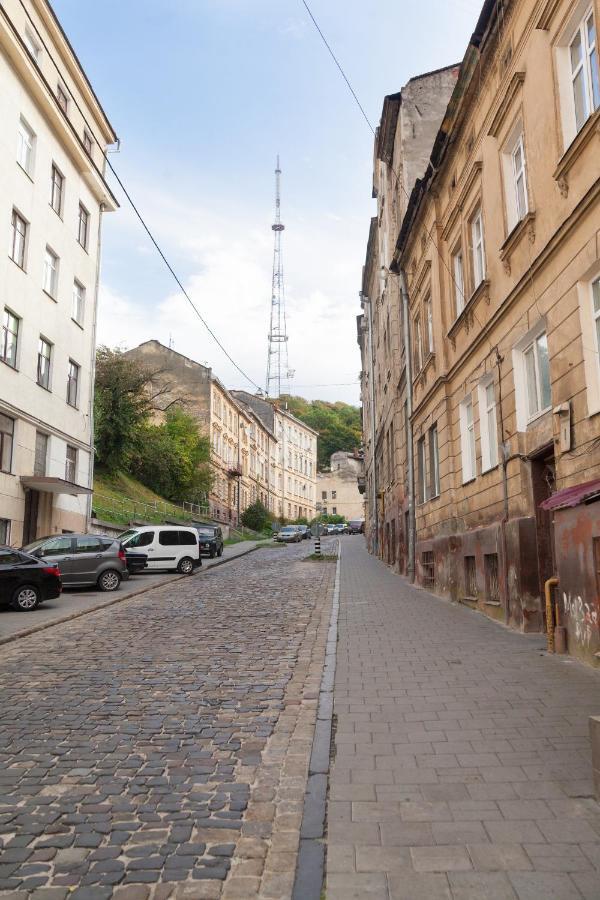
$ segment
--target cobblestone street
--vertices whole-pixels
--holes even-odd
[[[328,813],[327,900],[583,900],[600,899],[600,805],[593,799],[588,717],[600,713],[600,675],[566,657],[547,657],[543,635],[527,636],[506,630],[481,615],[412,587],[367,553],[360,538],[343,540],[335,701],[337,724]]]
[[[335,566],[301,561],[311,548],[302,546],[260,550],[211,573],[198,575],[3,646],[0,658],[0,893],[19,899],[31,895],[49,900],[120,897],[126,900],[152,898],[282,897],[291,894],[300,823]]]

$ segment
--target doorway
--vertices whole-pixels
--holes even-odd
[[[25,493],[23,532],[22,544],[24,546],[35,540],[37,536],[37,529],[39,505],[40,496],[38,491],[29,489]]]
[[[540,504],[554,493],[556,488],[556,471],[554,453],[547,451],[531,459],[532,492],[535,510],[536,528],[540,599],[544,597],[544,587],[546,580],[554,575],[556,570],[553,519],[553,513],[540,508]],[[545,621],[545,604],[541,602],[542,613]]]

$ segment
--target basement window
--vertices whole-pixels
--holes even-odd
[[[495,553],[491,554],[485,554],[484,559],[486,594],[486,603],[489,605],[500,605],[499,581],[498,562],[498,555]]]
[[[435,559],[433,551],[424,551],[421,556],[422,574],[422,583],[425,588],[435,588]]]
[[[464,557],[465,581],[465,596],[469,598],[476,598],[477,593],[476,561],[474,556],[469,555]]]

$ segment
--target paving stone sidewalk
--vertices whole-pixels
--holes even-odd
[[[342,541],[341,591],[335,697],[336,732],[328,809],[327,900],[384,900],[600,900],[600,807],[593,798],[587,716],[600,713],[600,674],[568,659],[545,656],[543,638],[512,633],[468,609],[448,603],[410,585],[367,554],[359,536]]]
[[[18,900],[31,896],[43,900],[75,900],[195,898],[282,897],[291,894],[303,801],[335,567],[301,560],[312,549],[305,544],[280,550],[260,550],[201,577],[175,582],[133,599],[6,645],[0,652],[0,895]]]

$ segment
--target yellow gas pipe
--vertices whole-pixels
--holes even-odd
[[[554,616],[551,595],[551,588],[559,584],[559,577],[550,577],[545,583],[546,624],[547,636],[547,648],[549,653],[555,653],[554,627]]]

